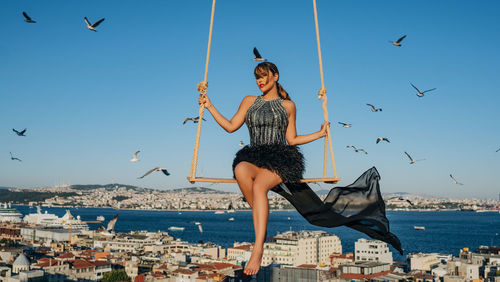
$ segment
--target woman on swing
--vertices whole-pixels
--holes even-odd
[[[371,186],[370,191],[375,190],[379,193],[365,193],[361,196],[359,191],[341,193],[343,202],[336,198],[331,202],[327,202],[329,195],[324,204],[306,184],[300,182],[304,169],[303,156],[295,146],[305,144],[326,136],[328,123],[323,123],[319,131],[306,135],[297,135],[295,122],[296,116],[296,109],[288,94],[278,82],[279,72],[275,64],[267,61],[257,65],[254,71],[256,82],[263,95],[257,96],[246,96],[241,103],[238,110],[231,120],[226,119],[213,105],[206,95],[199,95],[199,103],[208,109],[218,124],[228,132],[231,133],[239,129],[245,121],[249,130],[250,144],[238,151],[233,162],[233,172],[240,189],[252,210],[255,238],[255,242],[250,259],[243,270],[246,275],[255,275],[260,269],[269,213],[267,193],[272,189],[287,198],[310,223],[320,226],[330,227],[345,225],[392,244],[401,252],[400,244],[397,237],[388,232],[389,227],[385,214],[385,207],[380,208],[380,198],[372,198],[374,194],[380,195],[376,170],[372,168],[363,175],[352,185]],[[274,190],[273,188],[283,183],[289,188],[286,194],[282,189]],[[369,218],[355,217],[370,208]],[[335,206],[337,202],[343,205],[338,210]],[[353,203],[352,207],[345,202]],[[343,215],[346,210],[349,215]]]
[[[269,211],[267,194],[269,190],[283,182],[298,182],[302,177],[304,166],[303,156],[295,146],[305,144],[326,136],[327,122],[323,123],[320,130],[314,133],[306,135],[297,135],[295,122],[296,114],[296,109],[288,94],[278,82],[279,78],[279,72],[275,64],[268,62],[258,64],[254,71],[256,82],[263,95],[257,96],[246,96],[241,103],[237,112],[231,120],[226,119],[212,104],[207,96],[200,95],[199,103],[204,105],[210,112],[218,124],[228,132],[231,133],[239,129],[246,122],[250,135],[250,146],[246,146],[238,152],[233,163],[233,171],[239,187],[252,211],[255,235],[255,242],[250,260],[245,268],[244,273],[248,275],[256,274],[259,270],[263,253],[263,245],[265,240]]]

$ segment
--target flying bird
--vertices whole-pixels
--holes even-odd
[[[201,233],[203,233],[203,229],[201,223],[199,222],[195,222],[194,221],[195,225],[197,225],[200,232]]]
[[[425,159],[414,160],[406,151],[404,153],[407,155],[410,160],[410,164],[413,164],[418,161],[425,160]]]
[[[395,46],[400,47],[403,45],[399,44],[405,39],[406,35],[403,36],[396,41],[397,42],[389,41],[389,42]]]
[[[116,214],[109,222],[106,229],[109,233],[110,232],[114,231],[114,228],[116,223],[118,219],[118,214]]]
[[[243,147],[245,145],[243,141],[240,141],[239,144],[240,147]]]
[[[341,124],[344,128],[349,128],[353,125],[352,124],[340,122],[337,123]]]
[[[99,20],[93,24],[86,18],[88,17],[84,17],[84,20],[87,25],[87,28],[90,30],[97,32],[97,30],[95,29],[100,23],[104,21],[105,18],[103,18]]]
[[[412,206],[414,205],[411,201],[400,196],[395,196],[397,197],[392,197],[386,200],[388,200],[388,201],[393,199],[397,199],[402,201],[406,201],[407,202]]]
[[[156,171],[161,171],[167,176],[171,175],[170,174],[167,170],[168,169],[157,167],[155,168],[154,168],[145,173],[143,176],[137,178],[140,179],[141,179],[150,174]]]
[[[347,145],[346,148],[353,148],[355,152],[358,152],[358,150],[355,146],[351,145]]]
[[[186,118],[183,122],[183,124],[185,124],[189,121],[193,121],[193,123],[198,123],[199,121],[199,115],[198,117],[190,118],[191,117]],[[203,117],[203,121],[207,121],[204,119]]]
[[[22,160],[16,157],[13,157],[12,153],[10,152],[9,151],[11,158],[11,160],[16,160],[20,162],[22,162]]]
[[[455,184],[460,185],[464,185],[464,184],[457,181],[452,175],[453,174],[450,174],[450,178],[452,179]]]
[[[494,152],[499,152],[500,151],[500,147],[499,149]]]
[[[19,136],[27,136],[25,135],[26,129],[27,128],[23,129],[25,130],[19,131],[15,129],[11,129]]]
[[[366,151],[363,149],[358,149],[356,152],[360,151],[358,152],[365,152],[363,153],[368,154],[367,151]]]
[[[36,21],[32,20],[32,18],[28,16],[26,12],[23,11],[22,13],[25,18],[25,19],[24,21],[28,23],[36,23]]]
[[[268,60],[262,58],[262,57],[258,51],[256,47],[254,47],[253,52],[255,56],[255,58],[251,59],[258,62],[264,62]]]
[[[133,155],[132,159],[129,161],[133,162],[137,162],[141,160],[137,158],[137,154],[141,151],[136,151]]]
[[[434,88],[423,91],[421,91],[415,86],[411,83],[410,83],[413,88],[417,91],[417,94],[415,94],[419,97],[423,97],[424,95],[424,93],[432,91],[437,89],[438,88]]]
[[[389,143],[390,143],[389,139],[385,137],[381,137],[377,138],[376,142],[377,144],[381,141],[385,141]]]
[[[375,108],[375,106],[371,104],[365,104],[371,107],[371,111],[375,112],[379,111],[382,111],[382,108]]]

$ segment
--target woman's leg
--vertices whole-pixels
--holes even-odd
[[[248,275],[256,275],[260,268],[263,252],[263,246],[265,239],[269,214],[268,191],[283,181],[281,179],[277,174],[266,169],[257,168],[257,173],[253,181],[252,192],[252,212],[255,235],[255,241],[251,257],[245,268],[244,273]]]
[[[235,167],[234,172],[238,185],[248,204],[253,208],[253,194],[252,190],[253,184],[259,170],[258,167],[248,162],[242,161]]]

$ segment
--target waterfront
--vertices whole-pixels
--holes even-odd
[[[387,215],[391,224],[391,231],[399,237],[402,243],[406,254],[414,252],[439,252],[457,255],[460,248],[467,247],[474,249],[482,245],[500,245],[500,236],[496,236],[500,231],[500,214],[492,212],[483,213],[452,211],[430,212],[398,211],[388,211]],[[239,211],[232,213],[216,214],[212,212],[184,211],[180,212],[172,211],[117,210],[106,208],[70,208],[71,213],[75,216],[80,215],[83,220],[94,220],[101,215],[105,217],[104,226],[115,214],[119,214],[119,219],[114,230],[118,232],[128,232],[132,230],[167,231],[172,235],[192,243],[200,241],[215,243],[227,248],[232,246],[233,242],[253,242],[253,228],[250,211]],[[295,211],[272,211],[269,218],[268,236],[273,236],[278,232],[283,232],[289,230],[321,230],[338,235],[342,242],[343,252],[353,252],[355,241],[360,238],[368,238],[361,233],[345,227],[333,228],[324,228],[313,226],[306,221]],[[45,207],[41,210],[61,216],[65,214],[65,208],[54,207],[49,208]],[[25,206],[15,206],[23,215],[36,212],[36,209]],[[168,231],[169,226],[185,227],[184,232],[176,232]],[[201,222],[204,232],[200,233],[194,222]],[[395,250],[391,249],[396,260],[404,259]],[[90,229],[98,229],[99,223],[89,223]],[[425,226],[425,231],[414,230],[413,226]],[[232,216],[235,221],[228,221]]]

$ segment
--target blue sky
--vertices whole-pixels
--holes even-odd
[[[167,189],[191,186],[186,180],[191,162],[196,126],[191,123],[182,126],[183,118],[198,115],[196,84],[203,79],[211,1],[53,1],[49,2],[8,0],[1,3],[0,78],[0,186],[28,187],[67,184],[102,184],[115,182],[159,189]],[[382,192],[404,192],[442,196],[496,198],[499,192],[496,175],[500,168],[500,134],[497,109],[500,104],[499,91],[495,81],[499,74],[500,56],[498,52],[500,24],[497,15],[500,5],[498,1],[335,1],[317,0],[324,69],[337,170],[346,186],[369,167],[376,166],[381,175]],[[316,97],[320,82],[314,26],[312,1],[235,1],[219,0],[216,5],[212,50],[208,78],[208,92],[215,106],[228,117],[232,117],[244,95],[259,95],[253,76],[252,48],[257,45],[262,55],[278,65],[281,75],[280,81],[297,105],[297,128],[299,133],[308,133],[318,130],[322,121],[321,103]],[[240,140],[249,141],[246,126],[229,135],[219,127],[207,111],[207,122],[203,124],[198,172],[199,176],[232,177],[231,164]],[[306,178],[321,176],[323,141],[301,146],[307,160]],[[141,180],[135,179],[154,166],[166,167],[172,174],[168,178],[158,172]],[[96,33],[85,29],[84,15],[93,21],[106,17]],[[410,82],[422,89],[438,88],[421,99],[416,96]],[[355,153],[345,147],[350,144],[365,148],[369,155]],[[402,48],[397,48],[387,42],[405,35]],[[26,11],[38,23],[30,24],[23,22],[22,11]],[[235,185],[221,184],[210,187],[237,192]],[[28,128],[26,137],[17,137],[11,129]],[[128,162],[135,150],[141,150],[139,163]],[[423,161],[410,165],[404,151]],[[388,137],[392,143],[374,144],[378,136]],[[382,112],[372,113],[366,103],[382,107]],[[10,160],[9,151],[24,160],[21,164]],[[466,185],[460,186],[451,183],[450,173]],[[352,129],[341,128],[337,121],[353,123]]]

